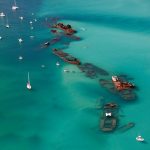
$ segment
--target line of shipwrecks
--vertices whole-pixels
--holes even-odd
[[[42,43],[41,48],[45,48],[49,47],[49,46],[54,44],[61,40],[61,38],[62,34],[61,33],[63,33],[63,36],[64,34],[67,38],[68,37],[73,40],[80,40],[80,37],[74,35],[74,33],[77,33],[77,31],[73,29],[72,29],[71,25],[67,24],[69,25],[65,25],[63,23],[59,23],[55,24],[49,27],[52,28],[51,31],[53,33],[57,35],[57,37],[52,39],[53,40],[47,41],[43,44]],[[63,32],[60,32],[60,30],[63,31]]]
[[[97,74],[105,75],[109,75],[106,71],[88,63],[84,64],[82,64],[80,60],[65,52],[62,51],[64,50],[54,48],[53,50],[52,48],[52,53],[57,56],[65,62],[72,64],[77,65],[81,71],[90,76],[92,72],[92,77],[96,75]],[[115,103],[108,103],[103,106],[103,110],[102,115],[100,119],[100,129],[105,132],[109,132],[114,130],[117,127],[118,123],[118,105]],[[130,82],[125,81],[123,80],[118,76],[112,76],[111,79],[111,81],[109,81],[109,85],[111,84],[112,88],[119,93],[122,92],[126,94],[125,97],[121,97],[124,98],[125,100],[129,100],[126,98],[129,97],[131,98],[131,93],[126,92],[126,91],[130,91],[136,86]],[[54,24],[54,25],[50,27],[54,28],[56,28],[51,30],[52,33],[57,33],[58,31],[54,29],[57,29],[62,30],[65,34],[71,37],[73,34],[77,32],[76,30],[72,29],[71,25],[64,25],[63,23]],[[119,129],[124,131],[133,127],[134,127],[134,123],[131,122],[119,128]],[[48,46],[52,43],[56,42],[60,39],[55,38],[51,43],[49,42],[44,43],[43,47],[47,47]],[[106,80],[100,79],[100,83],[104,85],[108,84],[108,82],[104,81]],[[95,70],[92,69],[94,68]]]

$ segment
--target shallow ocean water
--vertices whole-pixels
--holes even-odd
[[[0,11],[7,12],[8,20],[11,25],[10,29],[4,28],[5,20],[0,17],[0,35],[4,37],[0,44],[0,92],[1,96],[0,103],[0,145],[2,150],[31,150],[35,149],[40,150],[75,150],[79,149],[96,150],[114,150],[138,149],[149,150],[150,132],[148,115],[149,113],[149,90],[150,86],[149,82],[150,69],[149,52],[150,46],[149,42],[150,38],[149,32],[150,18],[149,20],[150,5],[149,1],[139,1],[111,0],[107,1],[101,0],[85,1],[59,1],[61,0],[54,1],[46,0],[38,2],[34,0],[28,1],[16,1],[20,8],[18,11],[12,13],[11,8],[12,1],[8,0],[4,2],[0,0]],[[132,102],[126,102],[119,97],[110,93],[104,88],[100,86],[97,79],[91,79],[85,76],[77,67],[63,62],[51,53],[51,49],[55,47],[65,48],[65,51],[80,59],[84,63],[91,63],[109,72],[110,76],[116,74],[125,74],[132,78],[132,81],[140,88],[136,92],[138,98]],[[118,127],[130,122],[135,122],[135,127],[125,132],[121,132],[117,129],[112,133],[102,133],[99,129],[99,123],[101,111],[96,109],[97,100],[104,97],[104,102],[112,101],[117,102],[120,106]],[[50,21],[50,17],[59,17],[61,21],[70,24],[78,31],[77,36],[81,37],[81,41],[72,41],[68,46],[61,41],[46,49],[40,49],[42,43],[54,37],[48,28],[48,24]],[[30,92],[26,90],[27,72],[30,72],[30,77],[33,90]],[[146,143],[139,143],[134,139],[140,133],[145,139]],[[20,46],[17,40],[20,36],[25,41]],[[22,14],[25,18],[21,23],[18,18]],[[32,20],[34,29],[31,31],[29,21]],[[24,58],[21,62],[17,59],[21,54]],[[66,73],[62,72],[67,68],[72,72]],[[57,68],[55,64],[58,60],[61,65]],[[29,35],[33,35],[36,37],[31,40]],[[41,68],[42,63],[47,67]],[[36,17],[38,22],[33,22]],[[45,21],[48,17],[48,23]]]

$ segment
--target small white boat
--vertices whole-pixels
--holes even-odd
[[[2,40],[3,39],[0,35],[0,40]]]
[[[18,39],[19,43],[22,43],[24,41],[22,40],[24,39],[20,38]]]
[[[31,35],[30,38],[31,39],[33,39],[35,37]]]
[[[60,66],[60,63],[58,62],[56,62],[56,66]]]
[[[137,136],[136,139],[137,141],[142,142],[144,141],[144,138],[141,136]]]
[[[9,24],[6,24],[5,26],[6,28],[10,28]]]
[[[62,70],[65,72],[71,72],[67,69]]]
[[[32,88],[30,83],[29,72],[28,73],[28,79],[27,86],[26,84],[27,89],[31,90],[31,88]]]
[[[19,56],[18,59],[21,60],[24,58],[21,56]]]
[[[12,10],[16,10],[19,9],[19,8],[16,3],[16,0],[14,0],[14,5],[12,6]]]
[[[34,22],[31,21],[28,23],[32,24]]]
[[[2,11],[0,14],[0,17],[5,17],[5,15]]]
[[[20,16],[19,19],[22,20],[25,18],[22,16]]]
[[[20,8],[17,6],[12,6],[12,10],[16,10]]]
[[[37,19],[34,19],[35,22],[37,22]]]

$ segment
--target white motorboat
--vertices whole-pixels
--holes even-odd
[[[28,73],[28,77],[27,86],[26,84],[27,89],[31,90],[32,88],[30,83],[29,72]]]
[[[143,137],[139,135],[139,136],[136,137],[136,140],[140,142],[143,142],[144,140],[144,138]]]
[[[0,40],[2,40],[3,39],[0,35]]]

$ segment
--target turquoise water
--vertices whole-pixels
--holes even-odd
[[[4,1],[0,0],[0,12],[3,11],[7,14],[9,24],[12,26],[9,30],[4,27],[5,19],[0,18],[0,34],[4,39],[0,41],[0,96],[0,144],[1,150],[75,150],[101,150],[116,150],[137,149],[150,150],[149,142],[150,122],[147,115],[150,113],[149,107],[150,71],[149,51],[150,47],[150,18],[150,1],[130,0],[97,0],[82,2],[78,0],[74,1],[47,0],[39,1],[32,0],[28,1],[22,0],[17,2],[20,9],[15,12],[11,11],[12,0]],[[83,63],[88,62],[106,70],[112,75],[117,74],[125,74],[133,78],[133,82],[138,86],[137,95],[137,99],[132,102],[126,102],[116,95],[110,93],[104,88],[100,86],[97,79],[91,79],[86,77],[77,67],[63,62],[51,53],[51,49],[55,47],[65,48],[65,51],[80,59]],[[119,118],[119,127],[129,122],[135,122],[135,127],[125,132],[121,132],[117,129],[112,133],[102,133],[99,129],[99,123],[101,111],[96,109],[97,100],[102,96],[105,102],[114,101],[120,105]],[[78,32],[77,36],[81,37],[81,41],[73,41],[66,38],[46,49],[41,49],[41,44],[46,41],[55,37],[47,27],[53,17],[59,17],[61,21],[71,24]],[[30,93],[26,88],[27,74],[28,70],[30,73],[30,78],[33,89]],[[146,139],[146,143],[139,143],[134,139],[139,133]],[[62,70],[66,68],[76,72],[64,73]],[[18,40],[21,36],[24,40],[23,44],[19,45]],[[30,21],[33,21],[34,30],[30,29]],[[23,15],[25,19],[21,22],[18,17]],[[20,62],[18,58],[21,54],[24,59]],[[59,68],[55,65],[58,60],[61,64]],[[46,68],[40,68],[43,63]],[[30,39],[31,34],[36,38]],[[35,17],[38,22],[34,22]]]

